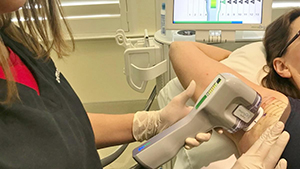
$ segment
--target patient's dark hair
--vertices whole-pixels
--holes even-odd
[[[277,74],[273,66],[273,60],[278,57],[280,52],[288,42],[290,38],[295,35],[291,35],[291,30],[290,26],[294,20],[300,16],[300,8],[296,8],[285,14],[281,16],[270,24],[266,29],[264,38],[263,42],[266,50],[267,60],[267,65],[263,68],[268,74],[262,80],[262,85],[266,87],[280,92],[286,95],[286,96],[290,96],[294,98],[300,98],[300,91],[294,83],[288,78],[284,78]]]

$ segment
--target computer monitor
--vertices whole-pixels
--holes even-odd
[[[177,30],[196,30],[196,40],[201,41],[210,40],[211,36],[215,36],[220,38],[219,41],[235,41],[235,31],[263,31],[271,21],[272,9],[272,0],[166,0],[166,29]]]

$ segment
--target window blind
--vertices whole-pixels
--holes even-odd
[[[65,18],[68,22],[74,35],[75,39],[84,39],[103,38],[116,36],[115,35],[116,30],[121,28],[127,31],[128,29],[127,17],[126,15],[127,13],[126,0],[61,0],[62,7],[64,12]]]

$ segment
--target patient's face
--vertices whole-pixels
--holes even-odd
[[[287,49],[286,54],[282,57],[285,61],[285,63],[288,67],[291,74],[291,76],[298,87],[300,89],[300,49],[300,37],[298,37]],[[298,17],[291,25],[291,33],[289,39],[293,38],[298,32],[300,29],[300,17]]]

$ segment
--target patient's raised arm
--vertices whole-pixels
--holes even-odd
[[[199,47],[199,43],[195,42],[172,42],[169,53],[172,64],[177,76],[184,88],[186,88],[190,81],[192,80],[196,81],[197,87],[192,100],[197,101],[198,98],[214,78],[220,73],[230,73],[234,75],[240,79],[259,93],[262,97],[262,108],[265,109],[265,114],[253,128],[249,132],[245,133],[241,132],[233,134],[227,134],[236,144],[240,152],[245,152],[267,128],[276,122],[280,119],[288,103],[287,97],[280,93],[263,87],[253,83],[232,69],[223,64],[218,61],[217,56],[225,56],[227,52],[224,50],[220,50],[216,47],[209,47],[210,51],[209,53],[200,48]]]
[[[218,61],[227,57],[231,52],[217,47],[203,44],[195,42],[173,42],[170,47],[169,55],[174,69],[180,81],[185,89],[191,80],[195,80],[197,85],[196,91],[193,100],[196,101],[201,94],[213,79],[215,77],[220,73],[231,73],[239,78],[259,93],[264,97],[272,95],[282,95],[265,88],[264,88],[253,83],[248,80],[230,68],[223,64]]]

